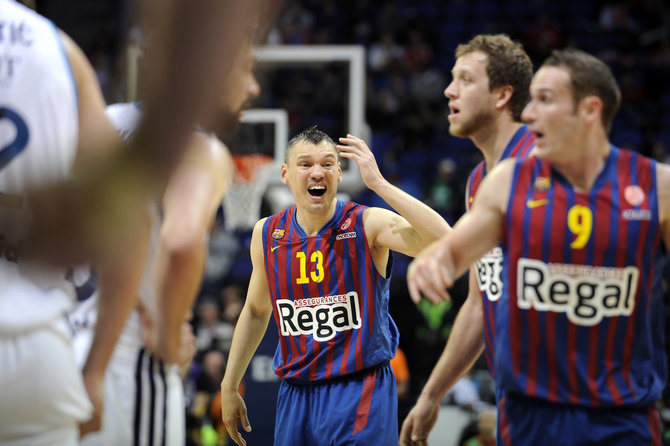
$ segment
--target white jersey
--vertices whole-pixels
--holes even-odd
[[[151,208],[151,214],[152,224],[149,249],[142,278],[138,290],[138,296],[142,304],[155,319],[158,315],[157,310],[156,288],[154,283],[153,266],[157,249],[161,225],[161,219],[158,207],[155,203]],[[70,322],[76,332],[75,341],[75,351],[77,358],[83,358],[87,355],[97,315],[97,292],[84,301],[77,303],[76,307],[69,315]],[[140,122],[142,113],[138,103],[120,103],[108,106],[105,113],[115,128],[123,137],[127,143],[131,140]],[[116,360],[122,360],[135,361],[135,353],[137,349],[142,347],[141,328],[138,312],[134,310],[130,315],[118,340],[114,355]],[[131,352],[130,356],[125,352]]]
[[[0,234],[0,333],[8,334],[27,331],[50,323],[63,314],[72,303],[74,295],[72,287],[65,278],[65,270],[35,266],[21,258],[23,236],[20,231],[29,225],[28,205],[22,195],[29,186],[47,181],[66,178],[70,173],[75,158],[78,139],[78,101],[76,83],[58,31],[54,24],[25,7],[11,0],[0,0],[0,218],[5,222],[16,222],[16,229]]]
[[[184,445],[185,427],[183,386],[176,365],[167,365],[144,349],[141,334],[141,327],[138,310],[134,310],[129,317],[118,340],[105,377],[105,409],[101,430],[83,437],[81,446],[98,446],[134,444],[143,445],[163,444],[167,446]],[[155,321],[158,316],[157,290],[154,281],[154,267],[162,221],[157,200],[151,210],[152,225],[149,250],[138,292],[138,297]],[[141,108],[135,103],[108,105],[106,112],[109,119],[126,141],[131,140],[141,119]],[[97,294],[77,306],[81,311],[70,315],[71,324],[82,329],[75,334],[75,349],[88,349],[92,332],[91,321],[95,321],[98,307],[89,303],[96,298]],[[77,356],[84,358],[87,351],[76,351]]]
[[[138,290],[138,296],[142,304],[156,320],[158,303],[153,273],[153,267],[156,253],[158,249],[160,232],[162,221],[157,203],[151,205],[151,231],[149,248],[142,278]],[[106,113],[112,124],[123,137],[126,142],[130,141],[133,137],[141,120],[142,111],[138,103],[121,103],[107,106]],[[141,329],[138,312],[133,310],[117,342],[117,356],[125,357],[123,351],[127,346],[133,350],[142,346]]]

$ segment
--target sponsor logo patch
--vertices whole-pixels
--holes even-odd
[[[584,326],[592,326],[600,322],[605,317],[630,316],[634,310],[639,272],[638,268],[631,266],[623,268],[565,264],[549,264],[536,260],[520,258],[517,265],[517,303],[519,308],[524,309],[532,308],[538,311],[549,311],[566,314],[568,320],[577,325]]]
[[[361,328],[361,318],[358,295],[355,291],[346,294],[300,299],[295,301],[288,299],[277,299],[276,304],[281,334],[287,336],[313,335],[314,340],[321,342],[327,341],[333,338],[337,332]]]
[[[354,238],[358,235],[357,234],[356,232],[346,232],[348,233],[339,234],[336,236],[336,240],[340,240],[345,239]]]
[[[632,209],[627,209],[622,211],[622,218],[626,220],[633,221],[650,221],[652,217],[651,211],[647,209],[638,210]]]
[[[503,289],[502,271],[503,267],[503,253],[501,247],[496,247],[475,262],[475,274],[480,291],[486,293],[486,297],[491,301],[497,301],[501,297]]]

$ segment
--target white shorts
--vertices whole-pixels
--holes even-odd
[[[0,444],[15,446],[78,445],[78,424],[88,419],[92,412],[92,406],[88,398],[80,371],[75,362],[70,341],[70,333],[64,318],[60,318],[50,325],[17,335],[0,336]]]
[[[102,430],[87,435],[82,439],[81,446],[99,446],[118,445],[141,446],[183,446],[185,442],[185,409],[183,385],[176,365],[167,366],[161,361],[142,348],[134,349],[118,346],[108,368],[105,378],[105,397]]]

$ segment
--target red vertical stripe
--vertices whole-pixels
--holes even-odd
[[[549,311],[546,316],[545,323],[546,331],[545,336],[547,349],[548,363],[548,384],[547,391],[549,400],[554,401],[559,399],[558,391],[559,387],[559,372],[564,380],[567,376],[563,373],[566,371],[564,363],[558,364],[557,357],[557,313]],[[551,237],[555,237],[555,240],[565,240],[566,236],[567,228],[566,222],[561,218],[557,218],[556,215],[566,215],[565,204],[565,195],[559,185],[555,183],[554,188],[554,196],[552,202],[552,216],[550,230]],[[561,262],[563,258],[563,244],[559,243],[549,243],[548,258],[549,262]],[[560,345],[565,345],[565,339],[561,338]],[[545,175],[551,174],[546,171]]]
[[[495,378],[494,361],[494,348],[495,348],[493,340],[495,333],[494,320],[493,313],[494,311],[492,302],[487,297],[486,299],[485,294],[480,292],[480,299],[483,299],[483,305],[487,307],[487,311],[483,312],[482,316],[484,320],[484,334],[487,347],[486,352],[486,357],[492,377]]]
[[[659,413],[654,406],[650,406],[648,412],[648,425],[652,440],[650,444],[652,446],[662,446],[662,441],[661,437],[662,427]]]
[[[507,233],[509,238],[506,251],[510,259],[517,259],[521,257],[521,252],[524,242],[521,232],[515,229],[523,226],[523,217],[526,207],[525,203],[526,197],[526,191],[523,187],[530,183],[530,174],[533,169],[517,169],[516,190],[510,190],[510,201],[511,205],[508,207],[510,214],[510,228],[505,228],[504,233]],[[510,264],[510,274],[506,278],[509,282],[509,293],[508,308],[509,320],[508,324],[509,330],[509,347],[512,360],[513,371],[515,378],[519,376],[521,372],[522,345],[521,340],[523,335],[521,331],[521,313],[518,307],[516,264]]]
[[[529,396],[537,396],[538,378],[538,353],[543,340],[540,330],[540,312],[533,308],[526,310],[528,330],[527,340],[528,344],[527,363],[527,372],[526,391]],[[535,259],[542,259],[543,238],[544,238],[543,230],[536,231],[532,230],[527,234],[528,240],[528,257]],[[546,221],[546,212],[548,212],[548,206],[544,206],[525,210],[529,214],[529,228],[544,228]]]
[[[365,376],[362,393],[356,413],[354,427],[352,435],[356,434],[367,426],[370,410],[371,402],[376,381],[376,368]]]
[[[289,232],[290,248],[290,258],[289,262],[291,275],[287,276],[287,281],[290,282],[291,290],[290,298],[295,301],[295,295],[303,295],[301,285],[296,284],[296,278],[298,277],[300,269],[299,265],[299,261],[296,253],[301,250],[300,238],[295,229],[295,225],[291,223]],[[303,354],[306,350],[305,336],[300,335],[297,338],[293,337],[293,342],[289,337],[289,343],[291,347],[292,355],[291,361],[287,365],[292,372],[292,377],[296,377],[299,372],[305,365],[305,358]],[[299,346],[295,346],[296,342]]]
[[[358,285],[359,308],[361,309],[361,327],[370,322],[366,318],[370,316],[364,311],[363,292],[363,283],[360,276],[359,269],[359,262],[356,245],[357,238],[350,238],[347,243],[349,250],[349,255],[351,263],[352,277],[353,283]],[[364,335],[364,330],[358,330],[357,333],[354,354],[354,370],[349,371],[359,370],[363,368],[362,349],[362,339]],[[360,218],[362,225],[362,207],[351,213],[352,219],[352,225],[357,225]]]
[[[627,384],[630,394],[634,396],[635,391],[630,380],[629,364],[631,353],[632,338],[634,327],[634,320],[638,309],[636,305],[632,314],[628,317],[621,319],[625,324],[625,330],[621,370],[622,375]],[[617,176],[620,187],[619,192],[619,198],[620,208],[624,207],[627,202],[624,193],[626,185],[631,184],[631,177],[630,173],[631,161],[631,152],[621,150],[617,167]],[[624,267],[626,262],[626,256],[629,224],[620,220],[623,224],[619,224],[619,232],[616,267]],[[638,283],[638,291],[640,284]]]
[[[506,446],[512,446],[512,442],[509,422],[505,407],[507,400],[507,396],[505,395],[500,399],[499,406],[499,415],[500,419],[499,424],[500,435],[503,443]]]
[[[307,286],[309,295],[304,297],[323,296],[319,291],[318,285],[311,277],[312,273],[317,273],[317,264],[311,261],[312,253],[317,252],[316,237],[308,237],[306,241],[306,246],[305,253],[307,257],[307,277],[309,278]],[[312,356],[306,359],[309,363],[309,378],[311,382],[317,379],[318,367],[318,358],[320,350],[319,342],[312,337]],[[324,275],[326,269],[324,263]]]
[[[328,261],[328,267],[325,269],[326,273],[324,280],[324,290],[326,294],[331,295],[340,294],[336,283],[335,289],[331,289],[333,267],[335,267],[335,278],[338,278],[338,271],[341,271],[341,252],[339,248],[340,244],[334,243],[330,245],[330,251],[323,248],[323,252],[329,256]],[[326,362],[324,372],[324,378],[327,379],[332,376],[333,363],[334,359],[335,337],[327,341]],[[332,235],[330,234],[328,238],[324,237],[321,242],[324,247]],[[338,260],[340,264],[338,267]]]

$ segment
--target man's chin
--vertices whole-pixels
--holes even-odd
[[[240,123],[239,119],[235,116],[235,117],[226,118],[226,122],[222,122],[219,126],[215,132],[218,138],[222,141],[227,145],[232,145],[236,137],[239,132],[240,127]]]

